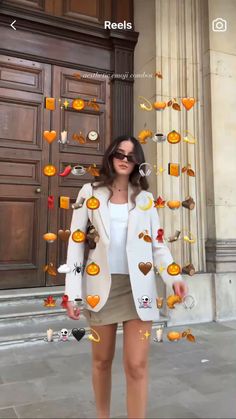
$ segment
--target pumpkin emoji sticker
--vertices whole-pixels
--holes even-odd
[[[90,276],[94,276],[98,274],[99,274],[100,270],[100,268],[95,262],[91,262],[88,266],[87,264],[86,270],[87,274],[92,275]]]
[[[73,99],[72,105],[73,109],[77,110],[79,111],[84,109],[85,105],[85,103],[83,99],[75,99],[74,101]]]
[[[169,333],[168,331],[167,338],[171,341],[177,341],[181,339],[182,337],[182,333],[180,332],[174,331],[170,331]]]
[[[168,200],[167,205],[170,209],[174,210],[179,208],[181,204],[181,202],[176,200],[172,200],[174,201],[169,201]]]
[[[78,229],[74,231],[72,235],[72,240],[77,243],[80,243],[85,241],[86,235],[84,232],[79,229]]]
[[[54,176],[56,175],[57,171],[56,167],[53,165],[49,164],[49,165],[44,166],[43,171],[44,175],[49,177]]]
[[[179,275],[181,271],[181,267],[177,264],[174,262],[172,262],[169,266],[168,264],[167,270],[168,274],[172,276],[174,276]]]
[[[176,144],[180,142],[181,138],[181,135],[176,131],[174,130],[169,133],[168,133],[167,137],[167,141],[172,144]]]
[[[52,243],[57,239],[57,235],[55,233],[47,232],[49,233],[45,233],[43,236],[44,240],[48,242],[48,243]]]
[[[166,107],[166,102],[159,101],[158,103],[158,101],[153,103],[153,108],[156,110],[161,111],[159,110],[164,110]]]
[[[92,210],[96,210],[95,209],[99,208],[100,204],[100,202],[95,196],[91,196],[86,202],[87,209],[88,208]]]
[[[187,340],[191,342],[195,343],[196,341],[195,337],[191,334],[191,330],[189,329],[187,329],[187,330],[183,332],[171,331],[167,334],[167,338],[171,341],[177,341],[181,339],[186,337]]]

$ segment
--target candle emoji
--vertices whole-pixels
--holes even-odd
[[[67,131],[65,130],[61,132],[61,142],[62,144],[66,144],[67,142]]]
[[[159,327],[156,331],[156,338],[157,342],[163,342],[163,327]]]
[[[53,331],[50,327],[47,331],[47,338],[48,342],[51,342],[53,339]]]

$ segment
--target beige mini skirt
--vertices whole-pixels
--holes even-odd
[[[99,312],[93,312],[87,309],[83,309],[82,313],[88,321],[90,326],[101,326],[116,323],[121,323],[125,321],[135,319],[139,319],[135,306],[133,298],[129,274],[111,274],[111,287],[109,295],[106,303]]]

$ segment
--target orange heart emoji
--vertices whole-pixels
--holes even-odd
[[[194,105],[196,101],[195,98],[191,98],[190,97],[186,98],[182,98],[182,103],[185,108],[187,111],[191,109]]]
[[[140,262],[138,266],[141,272],[145,275],[147,275],[149,271],[150,271],[152,267],[152,263],[151,262],[143,263],[145,262]]]
[[[101,298],[97,295],[88,295],[86,298],[87,303],[93,308],[99,303],[100,299]]]
[[[44,131],[43,136],[44,134],[44,139],[50,144],[56,139],[56,135],[57,135],[56,131]]]
[[[58,231],[58,235],[61,240],[66,241],[69,239],[71,232],[70,230],[62,230],[62,229]]]

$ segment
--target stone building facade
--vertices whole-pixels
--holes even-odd
[[[181,141],[177,146],[166,143],[155,143],[151,139],[143,146],[146,158],[149,163],[166,169],[161,176],[153,172],[149,179],[152,191],[168,200],[183,199],[187,196],[192,196],[196,203],[195,209],[191,211],[183,209],[172,211],[168,208],[160,209],[159,214],[166,237],[178,230],[194,234],[197,239],[196,244],[190,244],[182,239],[169,244],[175,260],[183,266],[191,262],[198,272],[191,277],[184,276],[188,283],[190,293],[195,299],[196,305],[193,309],[185,310],[181,305],[170,313],[172,323],[176,324],[216,320],[232,319],[236,317],[236,143],[235,107],[236,73],[236,39],[235,34],[236,4],[233,0],[149,0],[134,0],[134,17],[135,29],[139,34],[139,41],[135,49],[134,68],[136,77],[134,85],[134,130],[136,137],[141,129],[145,128],[166,134],[174,129],[184,136],[188,130],[198,141],[194,145]],[[151,102],[164,101],[175,98],[179,101],[184,97],[194,97],[197,101],[194,107],[188,112],[183,108],[180,113],[170,108],[163,111],[144,111],[138,106],[139,96],[143,96]],[[197,177],[189,177],[184,173],[179,177],[168,176],[168,162],[180,163],[180,168],[190,163]],[[219,18],[227,22],[227,31],[213,31],[212,21]],[[148,76],[160,71],[163,78]]]

